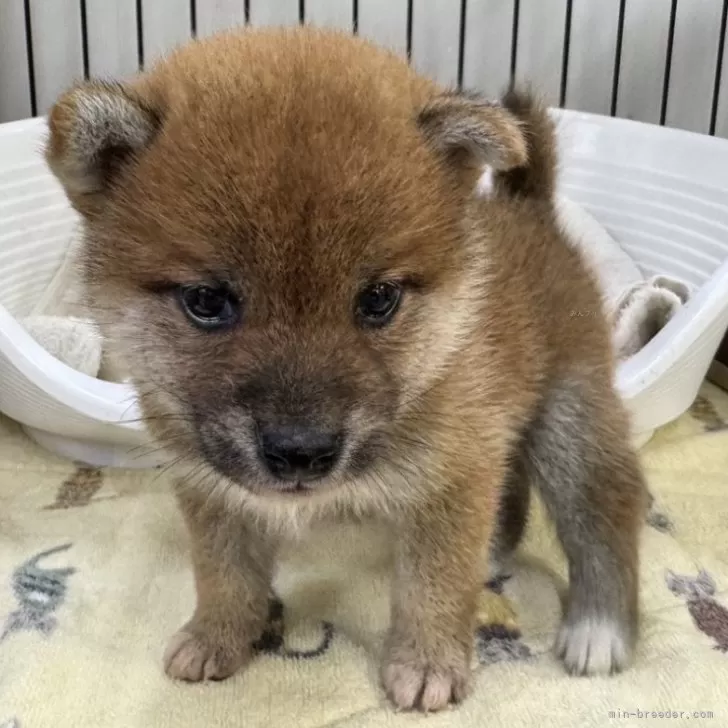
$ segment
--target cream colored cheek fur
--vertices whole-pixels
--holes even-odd
[[[443,376],[451,364],[454,357],[466,347],[477,324],[486,281],[482,271],[475,265],[471,265],[461,278],[459,285],[445,298],[433,296],[421,313],[423,324],[421,334],[412,351],[403,358],[400,379],[404,383],[402,402],[410,402],[429,389]]]

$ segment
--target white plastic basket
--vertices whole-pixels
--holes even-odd
[[[129,386],[102,381],[77,372],[49,354],[25,330],[18,321],[30,314],[49,286],[67,253],[78,221],[62,190],[43,160],[42,150],[47,128],[44,119],[38,118],[0,125],[0,411],[21,423],[30,436],[49,449],[70,458],[95,465],[144,466],[155,464],[159,459],[145,455],[145,446],[150,441],[141,422],[134,392]]]
[[[556,112],[562,150],[562,192],[581,205],[613,235],[648,275],[665,273],[697,287],[696,295],[644,349],[619,368],[617,386],[631,413],[635,438],[640,443],[656,428],[678,417],[692,403],[728,324],[728,141],[629,121],[570,112]],[[140,455],[139,447],[148,442],[130,386],[103,382],[74,371],[43,350],[18,323],[44,293],[65,256],[77,221],[61,190],[42,160],[41,151],[46,128],[42,118],[0,125],[0,410],[21,423],[32,437],[51,450],[96,465],[146,466],[158,462],[160,456]]]
[[[562,164],[561,191],[584,208],[621,244],[647,277],[663,273],[689,284],[697,292],[657,336],[618,369],[617,386],[630,411],[636,441],[645,441],[654,429],[677,418],[692,404],[728,325],[728,140],[626,120],[560,110],[557,115]]]

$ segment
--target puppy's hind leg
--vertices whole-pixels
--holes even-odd
[[[518,623],[516,613],[508,597],[502,593],[502,580],[508,577],[512,562],[512,558],[523,536],[527,522],[530,499],[530,488],[524,477],[516,477],[515,469],[511,468],[503,486],[498,511],[498,516],[489,548],[488,560],[488,581],[485,589],[479,593],[476,621],[477,628],[487,630],[495,628],[505,629],[513,633],[519,633]]]
[[[490,546],[489,555],[489,579],[496,580],[507,570],[513,555],[521,541],[526,527],[530,502],[530,488],[526,477],[517,466],[512,466],[509,470],[502,489],[498,511],[498,516]]]
[[[580,675],[617,673],[630,663],[637,633],[638,615],[638,543],[645,512],[647,492],[636,456],[629,445],[627,420],[616,395],[610,387],[578,380],[562,381],[547,396],[536,419],[529,428],[524,439],[520,465],[532,484],[539,489],[568,561],[570,583],[565,616],[556,644],[556,651],[570,673]]]

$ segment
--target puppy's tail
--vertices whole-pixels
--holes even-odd
[[[498,173],[495,180],[497,188],[507,195],[550,201],[555,191],[557,157],[555,128],[545,106],[535,99],[530,91],[511,88],[502,99],[502,104],[520,121],[522,130],[526,138],[528,153],[528,161],[526,165]]]

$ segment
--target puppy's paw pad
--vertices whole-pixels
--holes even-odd
[[[197,682],[205,680],[221,680],[227,678],[243,665],[245,658],[244,653],[237,653],[222,641],[204,633],[184,628],[171,637],[163,658],[165,672],[170,678],[191,682]]]
[[[467,696],[470,679],[469,670],[464,663],[460,667],[444,668],[424,663],[410,662],[390,662],[383,667],[382,680],[388,696],[396,708],[403,710],[419,710],[425,712],[433,712],[445,709],[452,703],[459,703]]]
[[[557,654],[570,674],[579,676],[608,675],[620,672],[629,665],[632,651],[627,628],[612,620],[595,618],[581,620],[574,623],[562,625],[555,648]]]

